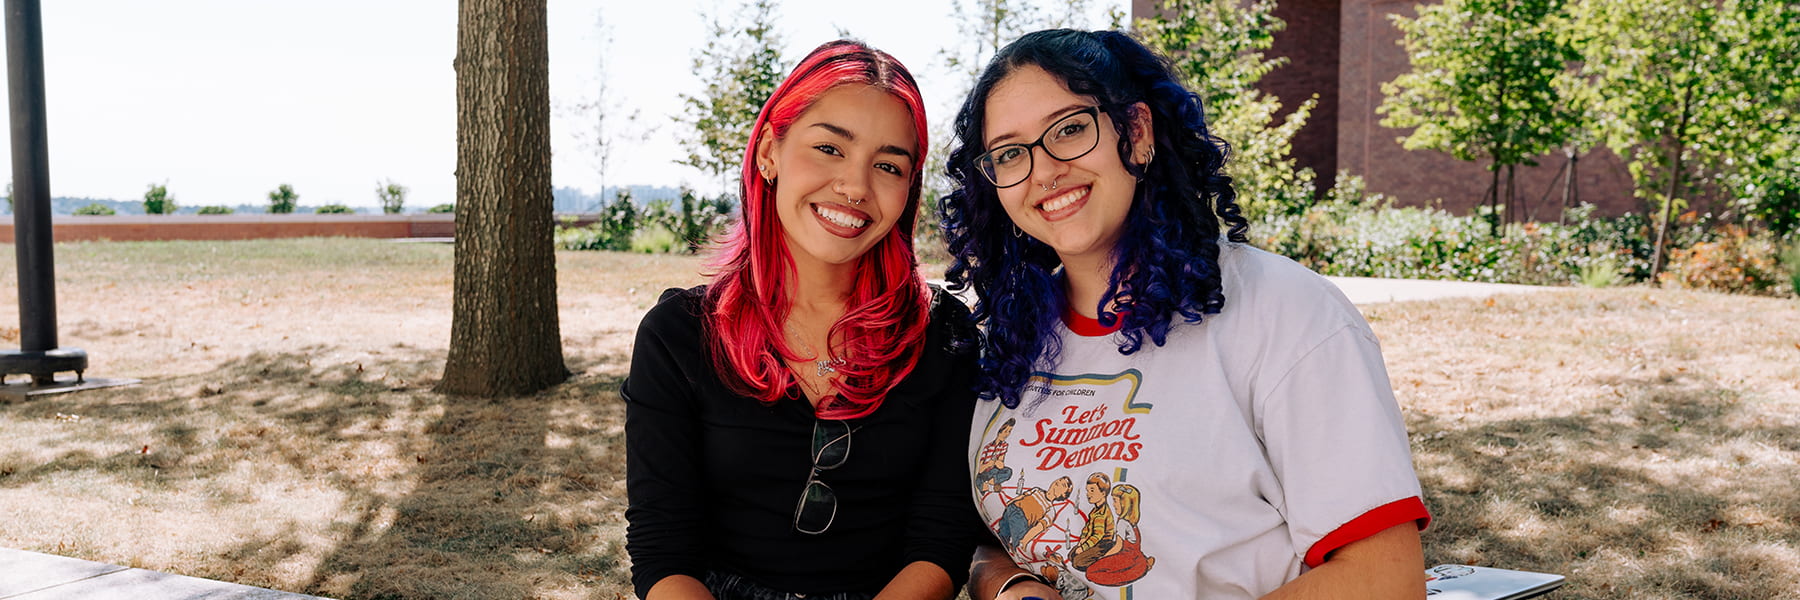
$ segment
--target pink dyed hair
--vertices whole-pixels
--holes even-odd
[[[833,359],[842,359],[834,397],[821,402],[815,414],[821,418],[848,419],[868,415],[878,408],[886,394],[915,368],[923,344],[929,312],[929,292],[919,274],[912,244],[928,138],[925,112],[918,86],[906,68],[892,56],[856,41],[840,40],[821,45],[802,60],[765,103],[753,127],[741,173],[742,216],[720,240],[711,264],[712,278],[706,296],[706,325],[711,338],[711,361],[730,390],[768,404],[792,396],[797,382],[783,361],[804,359],[786,341],[783,327],[793,302],[786,283],[794,280],[795,267],[773,206],[775,191],[755,170],[755,153],[767,123],[776,140],[784,137],[790,127],[825,92],[842,85],[867,85],[883,90],[900,100],[912,115],[921,156],[914,163],[908,201],[898,222],[888,235],[857,260],[857,276],[845,315],[830,328],[830,339],[843,339],[843,346],[828,351]]]

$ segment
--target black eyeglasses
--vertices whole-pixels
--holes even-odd
[[[838,506],[837,497],[831,487],[818,478],[821,472],[841,466],[846,461],[850,448],[853,429],[846,421],[819,420],[815,419],[811,446],[812,468],[803,492],[797,504],[794,517],[794,529],[802,533],[815,535],[825,532],[834,522]]]
[[[998,188],[1007,188],[1020,184],[1028,178],[1034,167],[1033,147],[1042,147],[1050,157],[1060,161],[1073,161],[1096,149],[1099,138],[1097,123],[1100,106],[1094,106],[1077,111],[1055,122],[1034,142],[1027,144],[1011,144],[1000,146],[977,157],[974,162],[979,171]]]

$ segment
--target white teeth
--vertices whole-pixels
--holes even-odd
[[[858,229],[867,225],[868,221],[864,219],[859,219],[846,213],[823,206],[815,206],[815,212],[824,218],[833,223],[846,228]]]
[[[1064,195],[1044,204],[1040,205],[1040,209],[1046,212],[1053,212],[1067,207],[1079,200],[1083,198],[1088,194],[1088,190],[1084,188]]]

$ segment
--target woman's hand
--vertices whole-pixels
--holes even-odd
[[[1036,580],[1030,580],[1016,583],[999,594],[995,600],[1025,600],[1035,598],[1041,600],[1062,600],[1062,596],[1055,589]]]
[[[991,598],[998,600],[1023,600],[1029,598],[1037,598],[1041,600],[1062,600],[1061,595],[1053,588],[1034,578],[1023,577],[1027,572],[1016,564],[1006,552],[992,542],[978,545],[975,553],[968,590],[970,597],[976,600],[984,600]]]

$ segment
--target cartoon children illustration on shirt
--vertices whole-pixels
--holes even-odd
[[[1069,551],[1069,564],[1075,568],[1086,571],[1091,564],[1110,551],[1116,543],[1115,534],[1115,521],[1108,503],[1109,491],[1112,484],[1106,474],[1095,472],[1088,477],[1085,487],[1087,501],[1094,506],[1088,514],[1088,521],[1082,529],[1079,542]]]
[[[1009,447],[1008,439],[1017,420],[1009,417],[999,428],[993,441],[982,446],[978,456],[974,482],[978,491],[999,491],[1000,487],[1013,476],[1013,470],[1006,466],[1005,460]]]
[[[1109,552],[1091,564],[1085,571],[1088,579],[1095,584],[1115,587],[1129,584],[1143,577],[1155,565],[1155,558],[1145,556],[1142,550],[1141,532],[1138,527],[1141,515],[1141,492],[1131,484],[1120,483],[1113,486],[1110,494],[1113,507],[1118,516],[1116,538],[1117,542]]]
[[[1072,481],[1066,476],[1053,480],[1048,489],[1032,488],[1022,493],[1007,504],[995,529],[1000,540],[1008,550],[1018,554],[1020,546],[1036,541],[1039,536],[1052,525],[1053,509],[1055,504],[1066,501],[1072,492]]]

